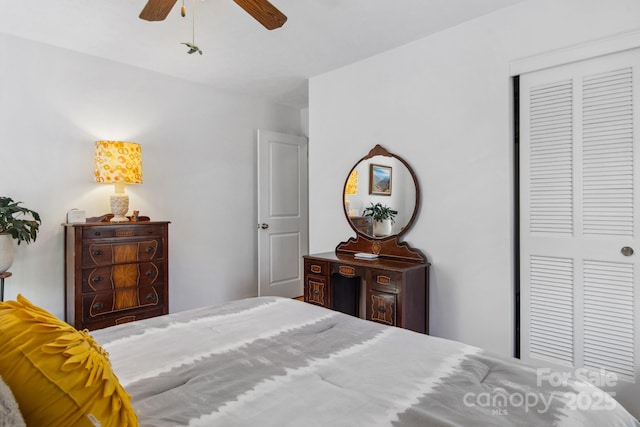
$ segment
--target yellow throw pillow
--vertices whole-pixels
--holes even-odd
[[[45,310],[34,305],[20,294],[16,301],[0,302],[0,375],[11,388],[28,426],[92,427],[97,424],[106,427],[138,427],[137,418],[130,404],[130,399],[113,372],[107,354],[93,339],[87,331],[78,331]]]

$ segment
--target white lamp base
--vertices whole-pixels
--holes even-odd
[[[114,216],[109,222],[127,222],[130,220],[125,216],[128,211],[129,203],[129,198],[127,194],[123,193],[115,193],[110,196],[110,201],[111,211]]]

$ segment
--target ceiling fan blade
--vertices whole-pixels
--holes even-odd
[[[269,30],[272,30],[281,27],[286,21],[288,18],[267,0],[234,0],[234,2],[244,9],[248,13]]]
[[[148,0],[148,1],[144,8],[140,13],[139,18],[149,21],[161,21],[165,19],[175,4],[177,0]]]

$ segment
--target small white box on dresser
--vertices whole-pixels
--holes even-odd
[[[85,223],[86,221],[86,210],[73,209],[67,212],[67,223]]]

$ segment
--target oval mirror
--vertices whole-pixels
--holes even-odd
[[[357,233],[373,239],[385,239],[404,234],[411,226],[417,214],[419,203],[419,186],[414,172],[404,159],[390,153],[378,144],[348,172],[343,191],[343,205],[345,214],[352,229]]]

